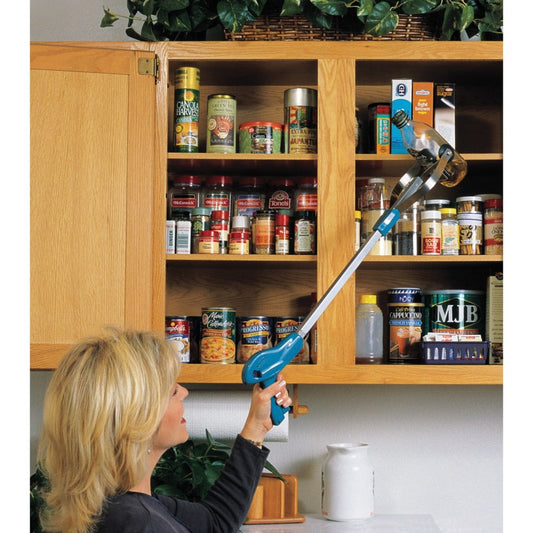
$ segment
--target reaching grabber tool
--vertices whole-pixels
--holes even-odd
[[[275,382],[278,374],[301,350],[306,336],[328,306],[381,237],[385,236],[394,226],[402,213],[430,191],[442,178],[448,187],[451,161],[463,160],[460,155],[441,138],[437,153],[428,154],[428,149],[419,157],[413,150],[411,154],[416,156],[417,161],[399,181],[392,192],[391,198],[392,206],[381,216],[373,227],[373,232],[370,237],[344,268],[300,325],[297,331],[292,333],[276,346],[256,353],[244,365],[242,371],[242,382],[249,384],[260,383],[264,388]],[[280,424],[289,408],[284,408],[276,404],[275,398],[272,398],[271,409],[271,418],[274,425]]]

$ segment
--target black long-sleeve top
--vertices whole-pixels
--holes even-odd
[[[269,452],[267,448],[259,448],[238,435],[225,467],[220,476],[202,502],[190,502],[160,495],[152,496],[142,493],[128,492],[110,499],[98,524],[95,533],[236,533],[245,519]]]

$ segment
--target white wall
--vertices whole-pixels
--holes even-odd
[[[289,441],[285,443],[268,443],[271,452],[270,461],[283,472],[297,475],[299,483],[299,512],[320,512],[320,471],[326,452],[326,444],[334,442],[366,442],[370,444],[370,457],[375,469],[375,506],[377,514],[431,514],[443,533],[498,533],[502,530],[502,403],[501,386],[448,386],[299,386],[299,402],[310,407],[310,414],[290,420]],[[42,398],[52,372],[31,372],[31,449],[33,462],[41,421]],[[209,430],[209,420],[204,423]]]
[[[320,467],[325,457],[326,443],[342,441],[364,441],[370,444],[370,454],[376,473],[376,512],[380,514],[431,514],[443,533],[498,533],[502,531],[502,388],[485,386],[474,387],[458,386],[442,387],[428,386],[300,386],[300,403],[310,406],[310,414],[291,421],[289,443],[271,443],[271,461],[284,472],[296,474],[299,480],[299,511],[304,512],[318,512],[320,507]],[[103,14],[102,3],[114,11],[126,13],[126,1],[89,2],[80,0],[31,0],[30,40],[129,40],[124,32],[125,22],[117,22],[114,28],[99,28]],[[31,469],[35,459],[35,449],[41,423],[42,400],[51,372],[32,372],[30,405]]]

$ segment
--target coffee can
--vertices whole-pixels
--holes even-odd
[[[424,314],[423,294],[420,288],[399,288],[392,288],[387,291],[388,297],[388,326],[389,340],[388,363],[417,363],[421,362],[420,347]]]
[[[236,349],[236,322],[235,309],[228,307],[208,307],[202,308],[201,317],[201,326],[200,357],[201,363],[215,364],[220,363],[224,364],[235,363]]]
[[[432,332],[458,334],[480,334],[484,339],[485,327],[485,292],[478,290],[449,289],[445,290],[426,291],[425,296],[426,301],[425,316],[425,332]]]

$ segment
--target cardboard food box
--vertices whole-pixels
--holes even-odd
[[[393,117],[398,110],[403,109],[410,118],[412,115],[412,79],[393,79],[392,82],[391,107],[391,117]],[[406,154],[408,153],[403,144],[401,130],[391,123],[391,141],[390,154]]]
[[[434,92],[434,128],[454,149],[456,140],[455,129],[455,83],[435,83]]]
[[[503,273],[497,273],[496,275],[487,277],[486,304],[486,338],[490,343],[489,360],[489,364],[503,364]]]
[[[413,82],[412,111],[412,119],[416,121],[422,122],[432,127],[434,122],[434,86],[433,82]]]

